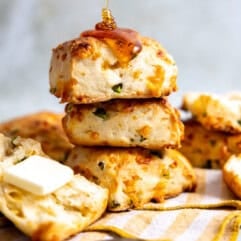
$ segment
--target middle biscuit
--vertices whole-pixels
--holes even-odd
[[[166,99],[161,98],[159,99],[123,100],[114,100],[93,104],[76,105],[72,104],[68,104],[66,107],[66,115],[63,120],[63,126],[71,142],[76,145],[91,146],[107,146],[130,147],[142,147],[150,149],[159,149],[165,147],[179,147],[181,139],[182,139],[184,130],[182,122],[180,120],[178,111],[169,104]]]

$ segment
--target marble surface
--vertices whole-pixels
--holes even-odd
[[[182,93],[194,90],[200,91],[223,92],[241,89],[241,50],[240,46],[241,40],[241,1],[233,0],[214,0],[210,1],[188,0],[184,1],[174,0],[152,0],[148,1],[140,0],[110,0],[110,6],[119,26],[134,28],[143,34],[150,36],[160,41],[173,56],[179,68],[179,92],[170,97],[170,101],[176,106],[180,104]],[[20,115],[44,109],[62,111],[64,106],[59,104],[57,99],[49,94],[48,73],[51,49],[61,42],[78,36],[80,32],[88,28],[92,28],[96,22],[100,20],[100,12],[105,2],[104,0],[12,0],[0,0],[0,120],[5,120]]]

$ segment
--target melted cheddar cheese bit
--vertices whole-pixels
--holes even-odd
[[[6,182],[25,190],[32,193],[36,195],[45,195],[53,192],[64,185],[71,180],[74,174],[72,169],[56,161],[40,156],[34,155],[15,165],[8,168],[4,170],[3,174],[3,178],[4,182]]]

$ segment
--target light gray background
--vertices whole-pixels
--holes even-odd
[[[148,0],[110,0],[110,6],[119,26],[132,28],[137,30],[141,33],[159,40],[175,59],[179,68],[179,92],[170,96],[170,100],[176,107],[180,104],[182,94],[187,91],[198,90],[198,91],[223,92],[241,89],[241,0]],[[5,120],[20,115],[46,109],[62,111],[64,106],[59,104],[57,99],[49,94],[48,75],[49,64],[51,53],[51,49],[59,43],[77,36],[84,30],[94,27],[95,23],[99,21],[101,9],[105,5],[105,0],[0,0],[0,120]]]

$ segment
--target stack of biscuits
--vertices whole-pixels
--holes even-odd
[[[184,133],[183,125],[179,118],[178,111],[169,104],[166,96],[177,89],[176,81],[177,75],[177,68],[172,58],[158,42],[146,37],[142,37],[138,33],[137,37],[141,45],[141,51],[127,62],[123,64],[112,45],[105,38],[89,37],[82,36],[59,45],[53,50],[49,75],[50,79],[50,91],[63,103],[67,103],[63,120],[63,127],[71,143],[75,145],[65,164],[71,166],[76,173],[80,173],[92,181],[109,189],[109,196],[108,209],[114,211],[127,210],[133,208],[143,208],[146,203],[155,202],[159,203],[184,191],[194,190],[196,183],[194,172],[188,161],[178,152],[174,149],[179,147]]]
[[[183,98],[182,108],[191,113],[191,118],[185,121],[184,120],[185,130],[185,137],[182,142],[182,146],[180,150],[190,161],[195,167],[210,168],[221,168],[232,155],[241,153],[241,93],[230,93],[223,95],[211,93],[197,93],[194,92],[190,93],[186,93]]]

